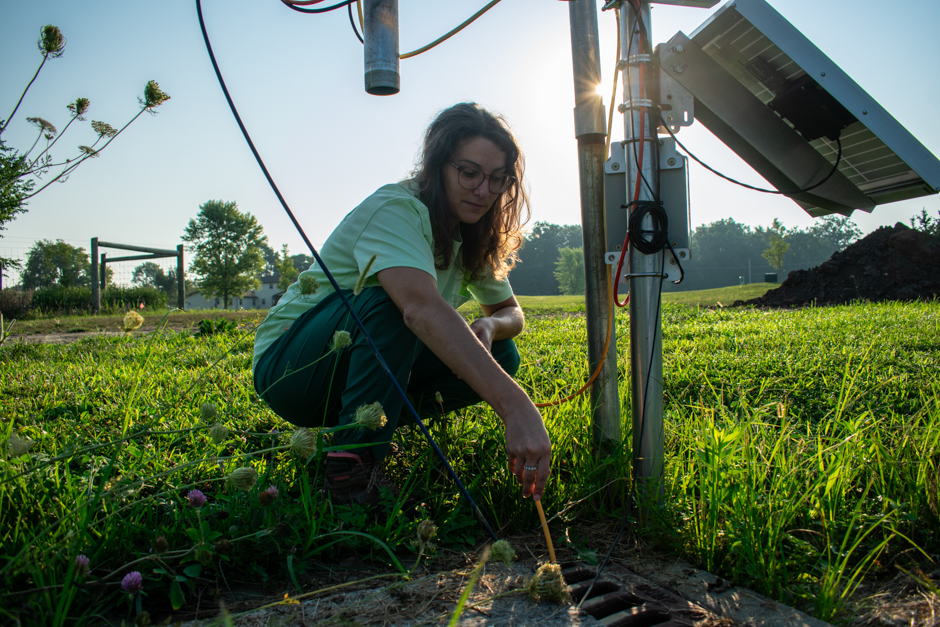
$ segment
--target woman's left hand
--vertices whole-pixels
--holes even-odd
[[[483,317],[473,321],[470,325],[471,330],[488,352],[492,352],[492,344],[494,340],[496,331],[496,321],[491,317]]]

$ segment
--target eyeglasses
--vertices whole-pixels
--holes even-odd
[[[479,187],[482,183],[484,179],[489,178],[489,191],[498,194],[504,192],[516,181],[515,177],[507,174],[493,175],[495,174],[486,175],[480,170],[471,166],[461,166],[451,162],[449,163],[458,170],[458,182],[463,188],[471,190]]]

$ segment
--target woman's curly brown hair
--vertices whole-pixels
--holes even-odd
[[[514,266],[518,259],[517,252],[523,242],[521,230],[530,217],[528,198],[523,185],[524,159],[522,152],[508,125],[502,117],[491,113],[474,103],[460,103],[442,111],[429,126],[425,135],[421,158],[412,175],[418,187],[418,197],[428,206],[435,244],[436,269],[442,270],[457,262],[475,280],[481,278],[486,267],[491,268],[495,277],[503,279]],[[515,180],[511,187],[498,196],[491,209],[476,224],[453,223],[444,184],[444,170],[462,143],[478,137],[488,139],[507,155],[506,172],[514,176]],[[460,229],[462,240],[462,260],[452,259],[456,227]]]

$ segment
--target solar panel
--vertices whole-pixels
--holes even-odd
[[[848,216],[855,208],[869,211],[877,205],[940,192],[940,161],[834,63],[764,0],[732,0],[724,5],[688,37],[680,32],[658,49],[662,70],[694,95],[694,117],[725,142],[780,191],[790,192],[808,187],[824,178],[836,163],[839,141],[843,148],[838,170],[826,183],[808,192],[794,193],[790,197],[814,217],[838,212]]]

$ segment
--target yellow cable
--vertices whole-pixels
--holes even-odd
[[[362,0],[357,0],[356,4],[357,4],[359,22],[360,26],[360,31],[364,33],[364,19],[362,7]],[[619,35],[619,28],[618,30],[618,37]]]
[[[480,10],[461,24],[443,36],[427,45],[410,52],[400,55],[400,59],[407,59],[418,55],[437,46],[462,30],[482,15],[501,0],[493,0]]]
[[[596,369],[587,382],[579,390],[564,398],[549,402],[535,403],[536,407],[548,407],[557,405],[577,397],[589,388],[596,379],[605,363],[611,339],[613,326],[615,323],[614,288],[611,284],[611,279],[608,272],[607,282],[610,307],[610,322],[608,326],[604,349]],[[614,75],[614,83],[607,126],[607,132],[605,154],[605,160],[608,156],[611,137],[611,130],[619,71],[615,64]],[[615,17],[617,21],[617,39],[616,52],[618,65],[620,58],[620,46],[619,9],[615,9]]]

